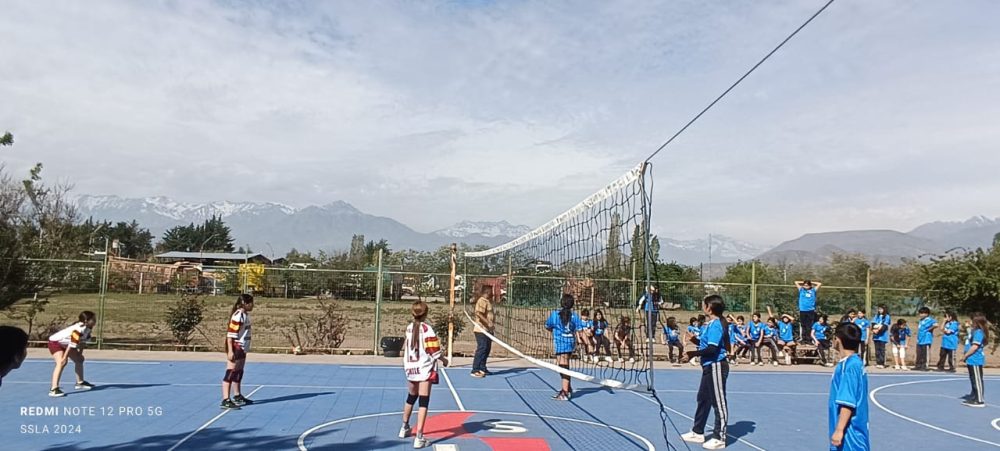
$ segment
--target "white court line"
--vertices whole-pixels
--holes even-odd
[[[460,411],[466,411],[466,410],[459,396],[445,370],[441,367],[441,372],[445,379],[448,386],[451,391],[456,402],[458,407],[459,407]]]
[[[133,365],[160,365],[162,362],[154,361],[121,361],[99,360],[92,360],[88,359],[85,364],[110,364]],[[42,363],[53,364],[53,360],[49,359],[27,359],[22,363]]]
[[[991,423],[993,427],[999,431],[1000,431],[1000,418],[996,418],[998,419],[994,419],[992,423]]]
[[[767,451],[747,441],[727,433],[727,436],[735,439],[739,442],[759,451]],[[680,412],[669,407],[664,404],[663,407],[668,410],[680,416],[692,421],[695,419]],[[633,394],[654,404],[661,405],[651,398],[634,391],[629,392]]]
[[[570,422],[610,429],[630,436],[635,438],[642,442],[646,447],[648,451],[656,451],[655,446],[646,438],[634,432],[615,426],[591,421],[572,418],[543,415],[537,415],[533,413],[528,413],[497,411],[464,411],[473,413],[495,415],[507,415],[529,417]],[[305,444],[306,438],[311,434],[317,431],[337,424],[377,417],[401,415],[402,412],[384,412],[339,419],[321,424],[307,430],[300,435],[297,442],[299,451],[309,451]],[[427,413],[457,413],[460,411],[450,410],[443,410],[439,411],[430,411]]]
[[[880,404],[876,398],[876,394],[880,391],[887,388],[893,387],[935,382],[963,380],[965,378],[950,378],[946,379],[938,379],[915,381],[884,385],[873,390],[869,394],[869,399],[878,407],[884,411],[892,415],[902,419],[937,431],[974,441],[995,446],[1000,448],[1000,443],[992,442],[969,436],[917,420],[903,415],[891,410]]]
[[[233,410],[228,408],[204,424],[196,430],[192,432],[186,436],[166,451],[172,451],[176,449],[192,437],[212,424],[223,416]],[[247,395],[248,397],[252,396],[259,390],[265,386],[261,385],[256,388]]]

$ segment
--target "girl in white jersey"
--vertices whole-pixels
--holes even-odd
[[[96,315],[90,311],[82,311],[78,318],[78,322],[54,334],[49,337],[48,347],[55,362],[55,367],[53,371],[49,396],[54,397],[61,397],[66,395],[59,387],[61,375],[69,359],[73,360],[75,369],[76,381],[75,390],[90,390],[95,386],[84,379],[84,360],[83,351],[90,337],[92,328],[96,325]]]
[[[220,408],[225,409],[238,409],[244,405],[249,405],[254,402],[241,394],[241,387],[246,357],[246,353],[250,350],[251,334],[251,321],[249,313],[253,310],[254,300],[253,296],[249,294],[241,294],[234,304],[228,326],[226,338],[226,350],[227,358],[225,375],[222,384],[222,394],[223,398]],[[232,392],[234,397],[229,398]]]
[[[423,433],[431,392],[431,384],[438,384],[437,365],[438,360],[445,366],[449,363],[443,355],[439,339],[430,324],[424,322],[428,312],[428,305],[422,301],[415,301],[412,305],[411,310],[413,321],[407,327],[405,335],[404,354],[404,368],[407,380],[408,393],[403,411],[403,423],[399,433],[399,438],[407,438],[412,431],[409,422],[414,403],[419,401],[417,425],[414,441],[414,448],[424,448],[429,442],[424,438]]]

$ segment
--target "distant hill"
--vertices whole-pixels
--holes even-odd
[[[971,249],[991,246],[995,235],[1000,232],[1000,218],[993,219],[983,216],[977,216],[964,221],[940,222],[934,222],[922,225],[909,232],[909,235],[936,241],[946,248],[963,247]]]
[[[905,258],[915,258],[923,254],[940,252],[945,249],[940,243],[930,240],[891,230],[864,230],[805,234],[799,238],[785,242],[757,257],[762,261],[770,263],[807,264],[821,264],[829,261],[830,257],[835,254],[864,254],[872,260],[890,263],[899,263]]]

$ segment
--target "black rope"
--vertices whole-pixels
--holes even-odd
[[[771,56],[775,53],[787,42],[832,4],[834,0],[829,1],[766,55],[734,83],[693,118],[663,144],[644,161],[648,162],[662,150],[717,103],[761,65]]]

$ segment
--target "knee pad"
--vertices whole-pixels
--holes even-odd
[[[416,402],[418,398],[418,394],[408,394],[406,400],[406,404],[411,406]]]
[[[242,380],[243,375],[244,371],[242,370],[234,370],[233,373],[232,378],[232,382],[240,383]]]
[[[425,396],[421,395],[422,396],[418,396],[419,407],[422,408],[427,408],[429,405],[430,396],[429,395]]]
[[[231,370],[227,369],[223,378],[223,382],[232,382],[233,380],[232,378],[234,370]]]

